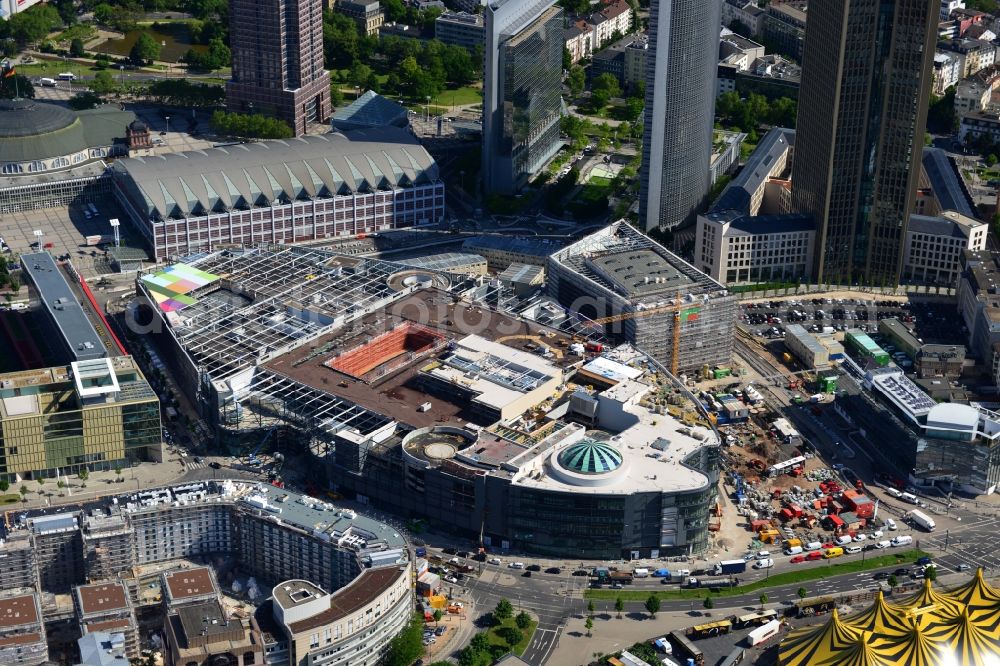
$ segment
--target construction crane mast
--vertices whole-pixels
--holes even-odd
[[[672,340],[671,372],[674,376],[678,376],[680,339],[682,320],[682,311],[692,305],[681,301],[679,292],[676,301],[666,305],[660,305],[648,308],[634,310],[592,320],[593,325],[602,325],[642,317],[672,312],[674,316],[674,322]]]

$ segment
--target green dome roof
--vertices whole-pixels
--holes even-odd
[[[566,470],[584,474],[602,474],[616,470],[621,466],[623,459],[621,453],[607,443],[588,439],[570,446],[559,454],[559,462]]]

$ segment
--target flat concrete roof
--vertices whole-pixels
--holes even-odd
[[[164,574],[164,578],[171,600],[179,600],[216,593],[216,588],[209,569],[205,567],[199,567]]]
[[[128,596],[124,584],[120,582],[100,583],[77,587],[77,594],[81,610],[84,615],[122,610],[129,610]]]
[[[84,360],[101,358],[107,355],[107,350],[69,285],[64,275],[48,252],[21,255],[21,261],[23,269],[38,292],[42,306],[55,322],[60,334],[74,355],[70,360]]]

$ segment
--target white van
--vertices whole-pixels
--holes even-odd
[[[523,569],[525,565],[524,564],[523,562],[511,562],[508,566],[513,569]]]
[[[901,496],[901,492],[894,488],[890,487],[886,489],[886,491],[889,495],[896,498],[900,498]]]
[[[885,523],[888,530],[893,531],[894,531],[898,529],[897,525],[893,519],[889,518],[890,519],[886,519]]]
[[[756,553],[756,560],[762,560],[770,558],[770,552],[767,550],[761,550]]]
[[[57,80],[50,78],[44,77],[39,80],[40,85],[44,87],[57,87]]]
[[[58,78],[59,80],[68,81],[75,81],[77,77],[75,74],[69,72],[59,73]]]
[[[794,546],[784,550],[784,554],[790,556],[799,554],[803,552],[803,548],[800,546]]]
[[[813,541],[815,542],[810,542],[806,544],[805,549],[807,551],[816,551],[822,549],[822,543],[817,541]]]
[[[883,540],[876,543],[875,546],[878,549],[884,549],[889,547],[893,544],[888,540]]]
[[[649,576],[649,570],[646,568],[637,568],[633,570],[633,577],[638,578],[644,578]]]
[[[894,547],[903,546],[911,544],[913,540],[912,536],[908,535],[901,535],[894,537],[891,541],[891,545]]]
[[[843,535],[836,538],[836,543],[841,546],[851,543],[852,539],[849,535]]]
[[[853,546],[848,546],[843,549],[846,554],[855,554],[859,553],[863,550],[861,546],[851,545]]]

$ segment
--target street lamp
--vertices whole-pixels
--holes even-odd
[[[166,46],[166,42],[165,40],[161,40],[161,56],[162,54],[162,50],[165,50]],[[166,70],[163,71],[164,75],[164,80],[166,77]]]
[[[166,116],[165,117],[166,122],[166,126],[168,133],[170,130],[170,125],[169,127],[170,120],[170,116],[168,115]]]
[[[425,122],[429,122],[429,108],[430,96],[426,96],[425,113]]]
[[[119,228],[120,224],[119,219],[115,218],[109,219],[109,223],[113,230],[114,240],[116,248],[120,246],[120,235]]]
[[[40,230],[35,230],[33,233],[37,240],[36,241],[39,251],[43,250],[43,241],[44,233]]]
[[[123,89],[124,87],[124,72],[125,68],[124,64],[119,66],[120,70],[120,84]]]

